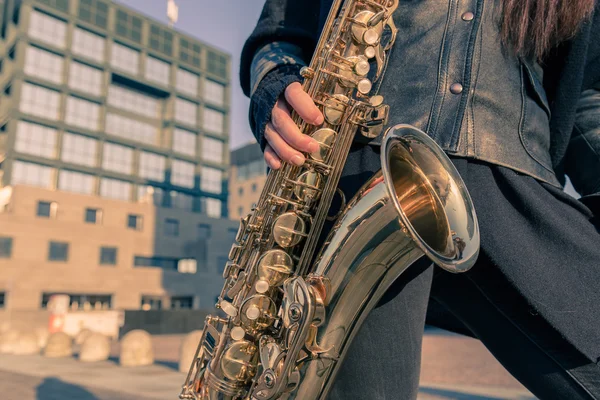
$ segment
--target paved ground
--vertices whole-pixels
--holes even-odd
[[[7,400],[175,400],[185,375],[176,371],[179,346],[182,336],[155,336],[154,343],[157,365],[137,368],[121,368],[116,365],[116,358],[101,363],[83,364],[73,358],[61,359],[49,359],[39,356],[0,355],[0,399]],[[502,368],[480,343],[474,340],[454,335],[443,334],[438,331],[429,331],[425,337],[423,349],[422,378],[419,400],[530,400],[535,398],[530,394]],[[113,349],[114,357],[119,353],[116,345]]]

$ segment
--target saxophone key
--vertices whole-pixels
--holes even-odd
[[[314,140],[318,143],[319,147],[317,151],[310,153],[310,157],[314,160],[320,161],[324,161],[328,154],[334,141],[336,136],[336,132],[332,129],[328,128],[323,128],[314,132],[311,136]]]
[[[284,248],[288,248],[297,245],[301,240],[307,236],[306,229],[306,224],[304,220],[294,212],[289,212],[281,215],[275,220],[273,228],[273,235],[274,239],[278,245]]]
[[[293,268],[294,264],[289,254],[280,249],[276,249],[266,252],[260,259],[257,268],[257,274],[259,281],[266,282],[271,287],[276,287],[281,285],[293,272]]]
[[[240,322],[243,327],[252,332],[258,332],[263,331],[273,325],[276,318],[277,309],[274,302],[269,296],[258,294],[250,297],[245,300],[240,308]]]

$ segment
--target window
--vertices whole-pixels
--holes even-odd
[[[58,84],[62,83],[63,79],[63,57],[36,47],[28,46],[26,50],[24,70],[26,74]]]
[[[155,58],[148,56],[146,63],[145,75],[148,80],[162,84],[168,87],[169,83],[169,76],[170,64]]]
[[[236,176],[238,180],[246,180],[257,176],[266,175],[266,163],[262,157],[260,159],[244,164],[237,166],[236,171]]]
[[[225,88],[223,85],[210,80],[204,80],[203,95],[204,100],[213,104],[220,106],[224,106]]]
[[[92,294],[67,294],[70,299],[70,309],[73,310],[106,310],[111,308],[112,304],[112,295]],[[42,293],[41,308],[46,310],[50,298],[57,293]]]
[[[240,217],[243,213],[243,208],[241,205],[238,209],[238,214]]]
[[[10,237],[0,237],[0,258],[10,258],[12,254],[12,249],[13,239]]]
[[[99,125],[100,107],[98,104],[89,101],[74,97],[68,97],[67,102],[65,122],[76,126],[93,130],[98,130]]]
[[[166,270],[170,270],[177,271],[178,259],[165,257],[152,257],[134,256],[134,267],[155,267],[162,268]]]
[[[203,167],[201,177],[201,190],[209,192],[219,194],[222,192],[222,171],[213,168]]]
[[[94,189],[94,176],[77,172],[63,170],[59,172],[58,188],[61,190],[77,193],[84,194],[92,194]]]
[[[67,261],[68,257],[69,244],[64,242],[56,242],[52,241],[49,243],[48,260],[51,261]]]
[[[36,10],[31,10],[28,33],[30,37],[60,48],[65,48],[66,42],[66,23],[63,21],[42,13]]]
[[[22,121],[17,122],[15,150],[19,152],[36,155],[41,157],[50,158],[55,158],[57,131],[54,129],[33,123]]]
[[[182,98],[176,98],[175,103],[175,117],[176,121],[188,124],[188,125],[197,126],[197,106],[195,103],[181,99]]]
[[[172,164],[171,183],[175,185],[191,188],[195,186],[194,178],[195,174],[194,175],[195,164],[178,160],[173,160]]]
[[[84,219],[86,223],[95,224],[101,224],[102,220],[102,210],[93,208],[86,208],[85,211],[85,215]]]
[[[203,129],[209,132],[221,134],[223,133],[224,116],[223,113],[207,108],[203,108]]]
[[[41,2],[46,4],[58,10],[66,13],[69,12],[69,0],[40,0]]]
[[[161,298],[157,296],[142,296],[141,301],[141,309],[145,311],[154,310],[158,310],[162,309],[162,298]]]
[[[105,143],[104,147],[102,167],[106,170],[117,172],[124,174],[132,174],[133,156],[133,149],[123,146],[111,143]]]
[[[149,44],[151,48],[160,52],[166,55],[171,56],[173,47],[173,35],[172,33],[157,26],[153,24],[150,27],[150,39]]]
[[[195,74],[182,69],[178,69],[176,76],[176,87],[180,92],[196,97],[198,92],[198,75]]]
[[[100,257],[99,264],[102,265],[116,265],[117,263],[117,248],[113,247],[101,247],[100,250]]]
[[[124,37],[141,44],[142,19],[133,15],[129,14],[122,10],[117,10],[116,15],[116,34],[122,37]]]
[[[28,83],[23,83],[22,88],[20,106],[20,111],[48,119],[57,120],[58,118],[60,100],[60,96],[59,92]]]
[[[192,309],[193,307],[193,296],[175,296],[171,298],[171,309],[173,310],[188,309]]]
[[[145,152],[141,152],[139,160],[139,176],[143,178],[162,182],[165,178],[165,164],[166,158],[162,156],[152,153]]]
[[[112,43],[111,60],[111,65],[115,68],[120,70],[134,75],[138,74],[139,68],[139,52],[128,47],[117,43]]]
[[[164,229],[164,235],[166,236],[175,237],[179,236],[179,221],[174,219],[167,219],[165,220]]]
[[[161,206],[163,205],[163,189],[159,188],[148,185],[142,185],[138,187],[137,200],[141,203],[147,203],[156,205]]]
[[[76,27],[73,34],[73,38],[72,51],[74,54],[82,56],[98,62],[104,62],[105,50],[106,39],[103,37],[95,34],[83,29]]]
[[[197,228],[198,238],[200,240],[206,240],[210,239],[211,235],[211,226],[207,224],[199,224]]]
[[[203,205],[204,205],[203,209],[206,214],[210,217],[215,218],[221,218],[222,208],[222,204],[220,200],[211,198],[204,198]]]
[[[209,50],[207,53],[207,68],[208,72],[220,77],[225,78],[227,77],[227,60],[226,56],[219,54]]]
[[[181,273],[195,274],[197,271],[197,263],[196,259],[180,259],[178,262],[178,272]]]
[[[202,158],[206,161],[211,161],[217,163],[223,163],[223,143],[222,141],[206,137],[204,137],[202,144]]]
[[[52,187],[53,168],[48,167],[37,164],[18,161],[13,161],[13,167],[11,181],[12,184],[21,184],[41,187],[48,188]]]
[[[173,150],[186,155],[192,156],[196,156],[196,151],[197,135],[192,132],[177,128],[175,128],[173,134]]]
[[[243,188],[244,187],[240,187],[238,190],[238,195],[241,197],[242,196],[244,191]]]
[[[55,202],[38,201],[37,208],[37,216],[42,217],[51,218],[55,218],[57,212],[58,204]]]
[[[96,165],[97,140],[88,137],[67,132],[63,134],[63,142],[62,146],[61,159],[66,162],[92,167]]]
[[[200,60],[201,48],[199,44],[195,43],[181,37],[180,42],[180,57],[179,57],[181,61],[197,67],[201,66]]]
[[[171,203],[171,207],[188,211],[193,211],[193,205],[194,197],[180,192],[174,191],[170,191]]]
[[[257,184],[255,183],[253,183],[251,188],[253,193],[255,193],[257,190]]]
[[[0,309],[1,309],[5,308],[6,302],[6,293],[4,292],[0,292]]]
[[[131,229],[138,230],[142,230],[143,228],[143,218],[141,215],[129,214],[127,218],[127,227]]]
[[[106,120],[106,130],[109,134],[131,140],[148,144],[153,144],[156,142],[157,132],[157,128],[153,125],[111,113],[107,113]]]
[[[108,5],[102,1],[96,0],[79,0],[79,7],[78,14],[80,19],[84,21],[92,24],[103,29],[107,29],[108,13]]]
[[[114,179],[104,178],[101,180],[100,191],[100,195],[107,198],[119,200],[129,201],[131,197],[131,185],[130,183]]]
[[[72,62],[69,74],[69,86],[73,89],[77,90],[97,96],[101,95],[103,85],[102,84],[103,78],[101,70],[87,66],[77,62]]]
[[[108,103],[114,107],[151,118],[157,118],[159,109],[159,101],[157,98],[117,85],[111,84],[108,93]]]

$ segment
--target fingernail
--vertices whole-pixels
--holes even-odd
[[[323,123],[324,122],[324,118],[322,114],[320,114],[315,118],[314,123],[315,125],[319,125]]]
[[[314,140],[310,142],[309,143],[307,147],[309,152],[312,153],[317,152],[320,148],[319,144],[315,141]]]
[[[279,169],[281,165],[279,161],[275,160],[270,164],[272,164],[271,168],[275,170]]]
[[[296,155],[292,157],[290,161],[295,165],[300,166],[302,166],[303,165],[305,161],[304,157],[303,157],[299,155]]]

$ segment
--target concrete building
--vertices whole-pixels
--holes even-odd
[[[266,170],[267,166],[260,148],[257,143],[251,143],[231,151],[231,164],[229,182],[229,216],[233,219],[237,219],[249,213],[252,207],[258,200],[265,184],[267,175]]]
[[[212,307],[222,284],[221,274],[237,225],[227,220],[230,57],[219,50],[109,0],[0,0],[0,87],[2,91],[0,109],[0,306],[15,309],[43,309],[52,293],[70,294],[72,308],[110,308],[139,309]]]

